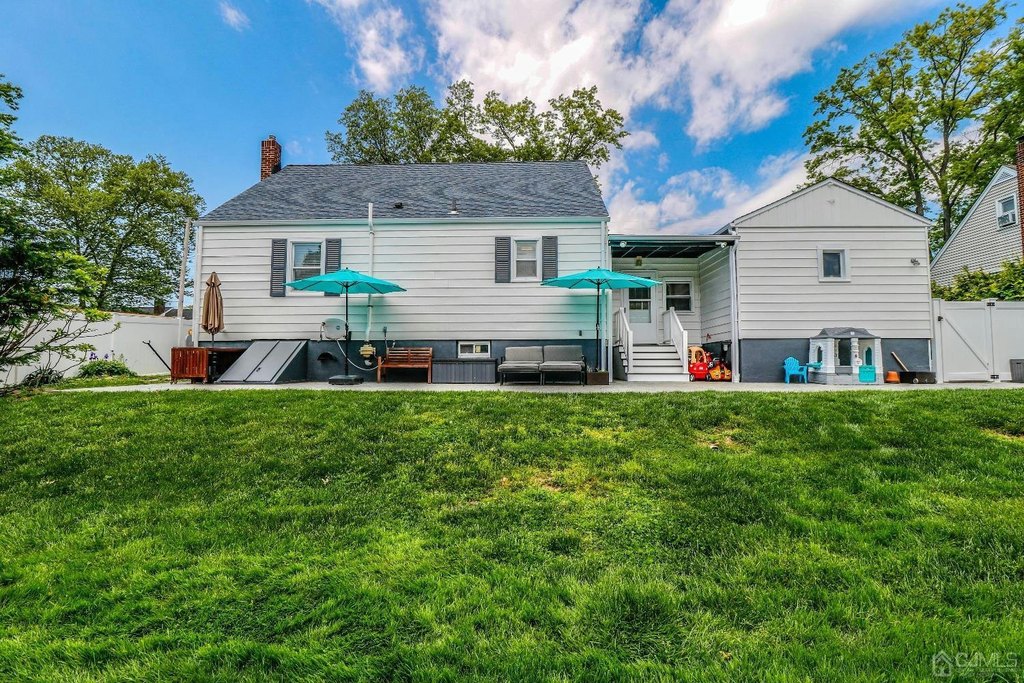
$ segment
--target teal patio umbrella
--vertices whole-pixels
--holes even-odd
[[[597,298],[596,303],[597,314],[595,328],[595,335],[596,357],[595,368],[600,369],[601,350],[600,346],[600,293],[602,288],[613,290],[633,288],[648,288],[656,286],[662,283],[654,280],[601,268],[597,268],[577,273],[561,276],[543,281],[541,285],[573,289],[596,289]]]
[[[346,346],[345,350],[346,372],[342,379],[348,378],[350,383],[354,383],[358,380],[348,373],[350,332],[349,323],[349,294],[382,294],[406,291],[404,288],[392,282],[374,277],[348,268],[344,268],[337,271],[295,281],[284,283],[289,287],[302,291],[313,291],[345,295],[345,328]]]

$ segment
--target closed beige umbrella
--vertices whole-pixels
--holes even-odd
[[[202,329],[211,335],[211,341],[215,340],[215,335],[223,330],[224,326],[223,307],[223,301],[220,289],[221,282],[216,272],[212,272],[206,283],[206,289],[204,294],[201,324]]]

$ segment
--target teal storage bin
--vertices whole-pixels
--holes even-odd
[[[872,365],[861,365],[859,368],[859,381],[862,383],[876,383],[876,368]]]

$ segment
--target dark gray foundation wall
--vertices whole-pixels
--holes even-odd
[[[344,360],[344,350],[346,346],[344,341],[310,340],[306,346],[306,380],[326,382],[329,377],[341,374],[352,374],[361,376],[368,380],[376,381],[376,361],[372,358],[367,361],[359,355],[359,349],[365,342],[354,339],[349,344],[352,364],[346,370]],[[595,344],[594,340],[570,339],[518,340],[491,340],[491,358],[497,360],[504,356],[506,348],[518,346],[570,345],[582,346],[589,365],[593,363]],[[457,359],[457,342],[432,340],[397,340],[388,342],[389,346],[427,348],[432,348],[434,360]],[[387,375],[389,381],[425,381],[426,370],[406,369],[390,369]],[[253,341],[218,341],[214,346],[248,347]],[[385,350],[383,341],[371,341],[377,354],[382,356]],[[199,345],[212,346],[207,340]]]
[[[740,377],[742,382],[784,382],[784,375],[782,364],[786,357],[793,356],[803,364],[808,362],[809,338],[781,338],[777,339],[740,339]],[[930,339],[882,339],[883,371],[901,370],[890,352],[895,351],[911,370],[931,370],[930,347]]]

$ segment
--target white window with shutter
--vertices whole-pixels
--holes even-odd
[[[538,259],[539,255],[538,240],[534,239],[518,239],[514,241],[514,280],[537,280],[539,276]]]
[[[1016,198],[1012,195],[996,201],[997,224],[1000,229],[1013,227],[1017,225],[1017,215]]]
[[[291,242],[290,259],[291,257],[290,272],[292,280],[299,280],[320,275],[323,271],[323,259],[324,251],[322,242],[297,242]]]

